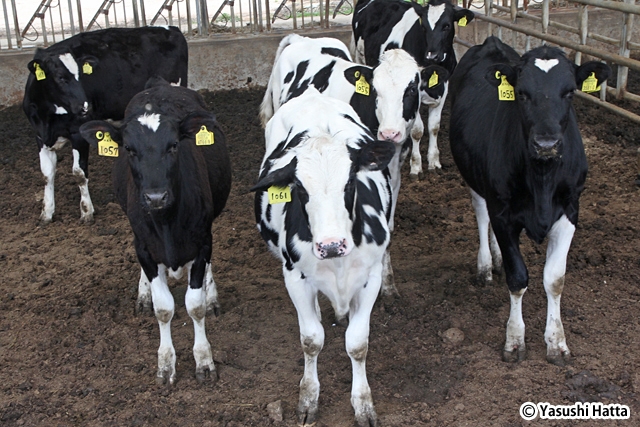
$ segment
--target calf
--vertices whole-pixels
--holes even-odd
[[[422,73],[442,72],[442,67],[434,66],[421,70],[411,56],[401,49],[389,50],[382,55],[380,63],[375,67],[355,64],[349,60],[346,46],[336,39],[326,38],[312,39],[293,34],[284,38],[280,44],[260,112],[263,124],[285,103],[303,93],[311,86],[324,94],[349,103],[354,109],[362,121],[377,138],[394,142],[397,153],[389,164],[393,193],[390,226],[393,230],[393,219],[401,182],[401,167],[410,148],[409,136],[419,140],[422,134],[422,124],[419,113],[420,100],[419,91]],[[383,288],[384,293],[395,293],[389,254],[387,254]],[[430,90],[437,90],[442,84],[437,84]]]
[[[273,253],[282,261],[285,284],[298,313],[300,337],[305,359],[304,375],[301,381],[297,411],[299,425],[311,426],[316,422],[320,386],[317,374],[317,357],[324,344],[324,336],[317,299],[319,291],[330,300],[338,320],[350,319],[345,335],[346,349],[352,363],[353,373],[351,400],[359,426],[376,426],[377,420],[365,367],[368,343],[370,313],[381,286],[382,274],[382,259],[390,237],[388,225],[391,207],[390,177],[386,168],[395,153],[394,144],[388,141],[376,141],[363,125],[352,108],[342,101],[320,95],[312,89],[284,104],[275,114],[266,127],[266,150],[258,182],[252,189],[256,191],[255,212],[259,231]]]
[[[453,46],[455,32],[454,23],[465,25],[474,18],[474,13],[466,9],[455,8],[448,0],[432,0],[424,7],[416,3],[398,0],[362,0],[357,3],[353,16],[352,23],[353,32],[351,42],[351,52],[356,62],[373,66],[377,65],[382,54],[389,49],[400,48],[410,53],[422,67],[435,64],[447,69],[447,74],[441,74],[434,77],[429,73],[421,86],[421,102],[429,107],[428,126],[429,135],[428,162],[428,169],[441,168],[437,143],[442,111],[448,90],[447,76],[454,71],[457,62]],[[419,148],[420,138],[413,138],[410,175],[414,179],[422,175],[422,160]],[[441,83],[437,89],[432,89],[439,79]]]
[[[565,279],[566,259],[578,218],[579,197],[583,189],[587,171],[587,162],[572,103],[574,91],[589,77],[602,83],[610,73],[609,67],[600,62],[590,62],[577,66],[570,62],[560,49],[544,46],[532,50],[521,57],[511,48],[492,36],[483,45],[471,48],[462,58],[451,79],[452,110],[450,128],[450,143],[454,159],[463,177],[470,187],[479,230],[478,276],[483,281],[492,281],[492,269],[497,272],[504,266],[507,284],[511,295],[511,310],[508,322],[503,357],[505,361],[522,360],[525,356],[525,330],[521,308],[522,297],[528,286],[528,273],[519,249],[520,232],[524,229],[529,237],[538,244],[548,237],[547,253],[543,281],[548,300],[546,331],[547,361],[561,365],[570,357],[560,316],[560,301]]]
[[[141,268],[137,308],[143,310],[150,309],[152,302],[160,329],[157,382],[173,384],[176,378],[175,364],[176,356],[171,337],[170,323],[174,313],[174,301],[167,285],[167,273],[180,276],[183,267],[187,267],[189,284],[185,297],[185,306],[194,324],[194,344],[193,351],[196,362],[196,377],[200,382],[215,372],[210,345],[205,334],[205,313],[213,311],[217,315],[219,307],[211,266],[212,241],[211,224],[224,208],[231,187],[231,168],[224,137],[212,113],[208,111],[202,98],[195,92],[183,87],[175,87],[163,82],[136,95],[127,107],[122,127],[118,128],[105,121],[93,121],[83,124],[80,129],[82,136],[93,145],[113,141],[118,144],[119,154],[113,169],[113,181],[117,200],[126,214],[133,229],[136,252]]]
[[[146,81],[151,77],[158,76],[185,86],[187,82],[188,49],[186,41],[178,28],[145,27],[132,29],[116,28],[78,34],[44,49],[37,49],[33,59],[28,65],[30,72],[25,89],[23,109],[36,133],[36,140],[39,146],[40,166],[46,182],[40,221],[45,224],[52,220],[55,209],[54,186],[57,158],[56,151],[70,141],[73,149],[73,173],[77,178],[81,195],[81,222],[92,222],[94,210],[88,188],[88,163],[89,147],[78,131],[82,124],[93,119],[107,119],[120,120],[129,101],[135,94],[144,89]]]

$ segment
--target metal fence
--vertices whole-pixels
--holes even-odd
[[[80,32],[111,27],[136,27],[150,25],[172,25],[180,27],[188,38],[205,37],[215,33],[257,33],[274,29],[328,28],[335,25],[350,25],[354,0],[66,0],[2,0],[0,30],[0,50],[18,49],[36,46],[47,46]]]
[[[640,124],[640,115],[606,101],[607,97],[619,100],[640,101],[640,96],[629,92],[627,88],[629,69],[640,72],[640,61],[632,58],[632,54],[640,49],[640,43],[632,41],[634,17],[640,13],[640,6],[636,5],[634,0],[613,1],[601,0],[575,0],[559,2],[559,0],[525,1],[521,5],[518,0],[513,0],[508,3],[484,0],[484,3],[468,1],[467,7],[480,7],[476,12],[476,18],[473,22],[473,40],[458,39],[457,42],[469,47],[482,42],[479,38],[479,25],[488,25],[488,33],[499,37],[509,44],[523,51],[529,50],[536,43],[548,43],[566,48],[575,53],[575,63],[580,64],[584,54],[601,60],[617,67],[617,74],[613,79],[615,88],[603,83],[598,98],[578,91],[577,95],[586,100],[600,103],[604,107]],[[614,11],[613,24],[609,35],[597,34],[589,30],[589,12]],[[553,6],[576,12],[573,26],[551,19],[550,11]]]

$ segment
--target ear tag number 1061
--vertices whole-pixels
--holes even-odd
[[[272,186],[267,189],[269,204],[274,204],[291,202],[292,198],[291,197],[291,190],[289,186],[281,187],[276,186]]]
[[[109,132],[98,131],[95,138],[99,140],[98,145],[98,154],[101,156],[114,157],[118,157],[118,144],[114,141],[112,139]]]

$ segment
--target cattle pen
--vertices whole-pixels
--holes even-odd
[[[293,30],[293,16],[280,28],[272,14],[284,2],[242,3],[242,31],[238,22],[240,0],[223,3],[222,13],[236,16],[236,31],[198,33],[198,19],[190,29],[190,87],[200,91],[226,134],[233,170],[233,185],[227,206],[213,226],[213,264],[221,307],[220,317],[207,316],[207,334],[219,372],[218,380],[199,385],[193,375],[193,331],[184,305],[185,281],[170,283],[177,304],[173,325],[178,380],[172,389],[154,384],[158,327],[154,317],[134,314],[139,271],[128,220],[117,205],[111,183],[112,159],[92,155],[91,179],[96,215],[93,225],[78,224],[78,194],[70,168],[70,151],[59,157],[59,207],[55,221],[45,227],[37,226],[42,200],[42,184],[33,132],[19,107],[33,46],[17,45],[12,6],[20,1],[4,0],[0,23],[14,34],[10,47],[4,32],[0,44],[0,263],[0,425],[6,426],[295,426],[299,384],[304,365],[295,310],[284,286],[280,262],[269,253],[255,226],[251,188],[256,183],[264,149],[264,133],[257,114],[279,41]],[[640,407],[640,261],[639,191],[637,184],[640,131],[633,115],[640,113],[632,93],[640,93],[640,75],[636,64],[637,30],[626,16],[638,7],[633,3],[598,1],[619,11],[602,10],[594,0],[575,2],[529,2],[527,6],[491,3],[464,2],[479,15],[466,28],[457,28],[458,56],[491,33],[522,51],[539,44],[540,38],[581,47],[581,55],[567,47],[571,60],[599,57],[617,70],[601,92],[574,100],[589,164],[586,188],[581,200],[580,218],[567,262],[567,278],[562,302],[564,327],[575,360],[563,368],[545,362],[544,324],[547,301],[542,284],[545,250],[522,236],[522,251],[530,268],[531,284],[522,310],[527,324],[528,359],[514,365],[500,360],[509,305],[504,277],[491,286],[475,282],[477,232],[469,195],[448,149],[449,107],[445,107],[440,135],[442,169],[413,182],[405,166],[391,247],[398,297],[378,300],[372,312],[367,372],[381,427],[577,425],[574,420],[525,421],[518,412],[525,402],[571,405],[581,402],[630,406],[629,420],[580,420],[580,426],[637,426]],[[353,412],[348,400],[352,368],[345,350],[344,327],[335,323],[329,300],[319,300],[326,337],[317,370],[321,381],[319,427],[352,426]],[[336,37],[349,43],[349,21],[334,21],[330,5],[328,27],[321,30],[319,17],[296,15],[296,33]],[[148,24],[156,14],[149,0],[112,2],[96,23],[125,15],[115,7],[136,2],[141,23],[143,2]],[[60,0],[61,5],[83,3],[84,28],[96,14],[84,1]],[[184,17],[187,2],[175,2],[171,10],[174,26]],[[221,4],[207,1],[208,23]],[[288,9],[307,7],[302,1],[284,3]],[[162,9],[162,25],[169,22],[169,8]],[[588,14],[588,31],[579,29]],[[190,1],[190,11],[195,14],[196,2]]]

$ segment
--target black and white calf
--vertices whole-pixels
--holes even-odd
[[[470,187],[479,230],[478,277],[484,281],[492,281],[492,270],[499,271],[503,264],[511,297],[511,311],[508,319],[503,359],[509,361],[525,358],[525,327],[522,316],[522,297],[528,286],[528,273],[519,248],[519,238],[523,228],[532,240],[539,244],[548,237],[547,253],[543,281],[548,300],[546,331],[547,361],[561,365],[571,355],[567,346],[560,313],[560,300],[564,284],[567,255],[578,219],[579,197],[583,189],[587,172],[587,162],[572,102],[574,92],[590,76],[601,84],[611,71],[604,63],[590,62],[577,66],[569,61],[560,49],[544,46],[531,50],[521,57],[511,48],[491,36],[481,45],[471,48],[462,58],[451,79],[452,110],[450,128],[450,143],[454,159],[463,177]]]
[[[325,341],[317,299],[320,291],[332,302],[337,319],[343,320],[348,316],[349,322],[345,335],[346,349],[352,363],[353,378],[351,400],[358,426],[374,426],[377,420],[365,367],[368,343],[370,313],[381,286],[382,274],[382,259],[390,237],[388,225],[391,207],[390,179],[386,167],[396,151],[392,142],[375,140],[349,105],[339,100],[320,95],[314,88],[284,104],[266,126],[266,150],[258,182],[252,189],[256,191],[255,212],[259,231],[273,253],[282,261],[285,284],[297,311],[305,363],[297,411],[300,425],[311,426],[316,422],[320,386],[317,374],[317,359]],[[284,203],[270,204],[270,192],[275,192],[276,201],[289,200]]]
[[[447,0],[432,0],[424,7],[416,3],[399,0],[361,0],[356,5],[352,21],[353,34],[351,41],[351,53],[356,62],[373,66],[377,65],[381,56],[386,50],[400,48],[411,54],[421,66],[438,65],[445,69],[447,73],[430,73],[424,77],[421,86],[421,102],[430,108],[427,127],[429,136],[428,159],[428,169],[441,168],[437,143],[442,111],[448,91],[448,77],[453,71],[457,63],[453,46],[456,22],[460,25],[465,25],[474,18],[474,13],[468,10],[455,7]],[[411,163],[411,177],[417,177],[423,174],[422,161],[419,148],[420,139],[413,138]],[[420,121],[419,127],[424,128]]]
[[[205,334],[205,313],[213,311],[217,315],[219,306],[211,268],[212,239],[211,224],[224,208],[231,187],[231,168],[223,133],[201,97],[195,92],[183,87],[171,86],[163,81],[135,96],[128,105],[122,127],[118,128],[105,121],[93,121],[83,124],[80,129],[83,137],[94,146],[107,139],[117,143],[120,152],[113,169],[113,180],[117,200],[129,219],[134,235],[134,243],[141,270],[137,308],[144,310],[150,309],[152,303],[159,324],[160,334],[157,381],[173,384],[176,378],[175,364],[176,356],[171,337],[170,323],[174,313],[174,301],[167,285],[167,274],[180,277],[184,268],[188,269],[189,284],[185,297],[185,306],[194,324],[194,344],[193,351],[196,362],[196,379],[203,380],[215,371],[210,345]]]
[[[422,74],[442,71],[442,67],[434,66],[422,70],[407,52],[400,49],[387,50],[376,67],[356,64],[349,60],[346,46],[338,40],[330,38],[320,38],[314,39],[292,34],[281,41],[265,95],[261,107],[260,114],[263,124],[284,104],[312,87],[324,94],[348,103],[352,106],[362,121],[378,139],[393,141],[397,153],[389,164],[393,194],[390,229],[393,229],[393,219],[401,182],[401,167],[411,147],[409,137],[420,139],[423,131],[419,113],[420,101],[419,88]],[[387,253],[383,290],[386,294],[395,292],[390,261]],[[431,90],[437,90],[443,85],[437,84]]]
[[[78,131],[82,124],[93,119],[105,119],[120,120],[129,101],[137,93],[143,90],[148,79],[155,76],[186,86],[188,65],[188,47],[184,37],[178,28],[145,27],[141,28],[114,28],[78,34],[44,49],[37,49],[33,59],[28,65],[30,72],[25,89],[23,109],[36,133],[36,138],[40,151],[40,166],[46,181],[41,222],[46,224],[52,220],[55,208],[54,186],[57,158],[56,151],[70,141],[73,149],[73,173],[77,178],[81,194],[81,221],[92,222],[94,210],[88,188],[88,165],[89,147]]]

